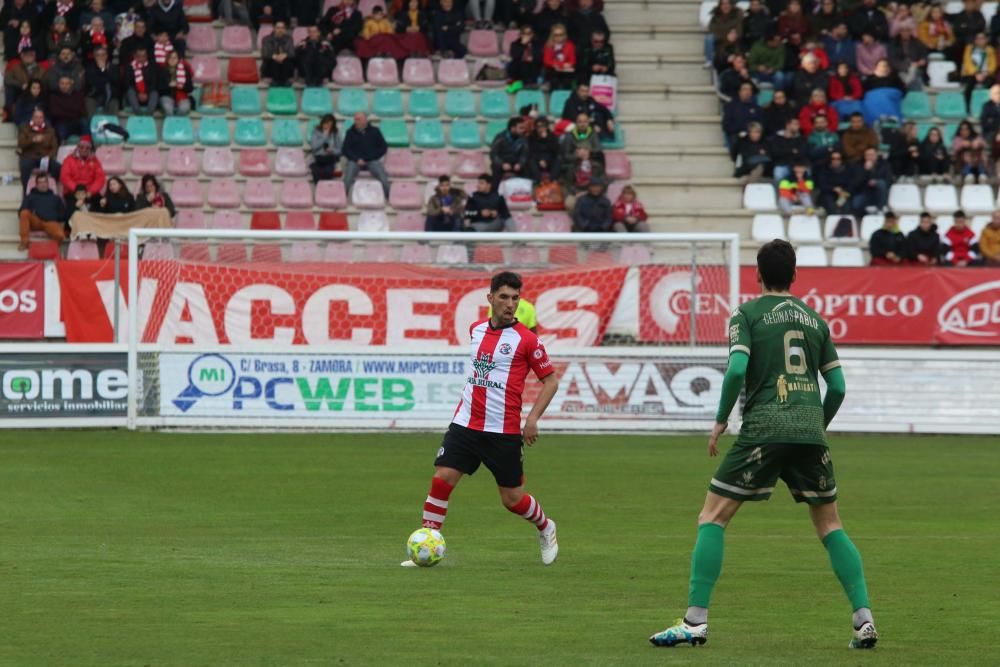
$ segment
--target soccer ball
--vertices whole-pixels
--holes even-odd
[[[408,557],[417,565],[421,567],[430,567],[436,565],[444,558],[446,551],[446,544],[443,535],[437,530],[429,528],[422,528],[413,532],[408,538],[406,546]]]

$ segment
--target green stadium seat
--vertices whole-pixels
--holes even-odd
[[[266,134],[264,125],[261,119],[257,118],[240,118],[236,120],[234,135],[235,143],[240,146],[263,146],[267,144]],[[279,121],[275,120],[274,122],[275,126]]]
[[[907,120],[914,120],[930,118],[933,116],[929,97],[927,93],[920,91],[910,91],[905,96],[902,103],[902,111],[903,117]]]
[[[511,115],[510,97],[503,88],[496,89],[487,89],[482,91],[480,95],[480,110],[483,116],[490,118],[498,118],[509,119]]]
[[[936,125],[930,122],[921,122],[917,124],[918,140],[922,142],[926,137],[930,129]]]
[[[443,148],[445,145],[445,138],[443,126],[439,120],[424,119],[416,121],[414,129],[414,143],[417,147],[424,148]]]
[[[978,120],[981,116],[983,107],[989,100],[989,89],[978,88],[973,90],[970,102],[970,115],[974,116]]]
[[[432,89],[414,89],[410,91],[409,104],[409,114],[414,117],[419,118],[437,118],[439,115],[439,109],[437,92]]]
[[[555,118],[560,118],[566,102],[569,98],[571,94],[571,90],[556,90],[551,93],[549,105],[550,115]],[[760,94],[757,98],[760,104]],[[765,92],[766,91],[762,91],[761,95]]]
[[[507,124],[509,119],[497,119],[495,120],[491,120],[487,122],[485,133],[485,141],[487,145],[491,145],[496,136],[506,130]]]
[[[90,127],[90,131],[94,145],[111,144],[119,144],[123,142],[123,138],[118,134],[100,131],[99,129],[102,123],[120,124],[120,119],[114,115],[96,115],[91,118]]]
[[[403,100],[401,92],[398,88],[389,88],[387,89],[376,89],[373,95],[372,106],[374,114],[381,118],[402,118],[405,114]]]
[[[130,135],[129,139],[130,143],[137,145],[153,145],[157,143],[158,139],[155,121],[152,116],[139,116],[133,115],[128,118],[126,125],[126,129]]]
[[[938,118],[951,120],[964,119],[968,115],[963,92],[939,92],[936,98],[935,107],[935,113]]]
[[[952,142],[958,130],[959,123],[949,123],[944,126],[943,131],[943,139],[946,146],[950,151]],[[964,97],[963,99],[963,105],[964,103]]]
[[[481,146],[480,131],[478,122],[473,119],[457,119],[451,122],[451,145],[456,148],[465,149],[476,149]]]
[[[540,90],[536,90],[522,89],[516,93],[514,100],[514,110],[516,114],[523,108],[528,105],[533,104],[537,105],[540,115],[545,115],[547,110],[544,93]]]
[[[757,95],[757,103],[762,108],[769,105],[773,99],[774,93],[773,89],[762,89]],[[552,100],[550,103],[553,109],[553,115],[556,115],[555,108],[555,97],[556,93],[566,93],[563,103],[565,103],[565,99],[568,99],[568,95],[569,91],[554,91],[552,95]],[[561,108],[558,113],[561,114]]]
[[[298,147],[302,146],[304,141],[300,124],[297,119],[280,118],[273,121],[271,127],[271,144],[278,146],[293,146]]]
[[[333,109],[332,98],[329,90],[324,87],[308,87],[304,89],[302,97],[302,112],[307,115],[314,116],[322,116],[333,113]]]
[[[267,90],[266,105],[268,112],[277,115],[292,115],[297,113],[298,109],[297,101],[294,89],[290,87],[278,86],[280,87],[271,87]]]
[[[355,113],[362,112],[368,113],[368,97],[366,91],[360,88],[342,88],[339,92],[337,106],[338,113],[345,116],[353,116]]]
[[[201,144],[209,146],[228,146],[230,143],[230,136],[229,123],[225,118],[219,117],[202,117],[199,122],[198,139]]]
[[[259,116],[262,110],[261,106],[260,97],[257,86],[238,85],[231,88],[231,104],[232,110],[236,115]]]
[[[475,97],[472,92],[466,89],[447,89],[445,96],[445,115],[454,118],[472,118],[476,116],[476,108]]]
[[[172,116],[164,119],[162,130],[162,136],[163,142],[169,145],[180,146],[188,146],[194,144],[194,133],[192,123],[190,118],[185,116]]]
[[[388,146],[393,147],[409,147],[410,143],[408,126],[405,120],[401,119],[385,119],[379,121],[379,127]],[[354,123],[345,123],[345,132]]]
[[[616,121],[614,137],[610,140],[602,140],[602,147],[605,149],[625,149],[625,139],[624,132],[620,123]]]

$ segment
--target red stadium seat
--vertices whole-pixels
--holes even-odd
[[[501,264],[505,263],[503,250],[502,246],[477,244],[475,247],[473,255],[473,262],[479,264]]]
[[[280,214],[276,211],[254,211],[251,216],[250,229],[259,231],[270,230],[281,230]]]
[[[256,59],[252,57],[235,57],[228,60],[228,82],[235,84],[257,84],[259,80],[258,68]]]
[[[187,48],[191,53],[202,54],[216,53],[218,49],[215,30],[211,24],[203,23],[190,25],[186,41]]]
[[[332,212],[326,211],[320,213],[319,222],[319,230],[324,231],[349,231],[349,226],[348,219],[346,214],[341,212]]]
[[[316,221],[313,215],[310,211],[290,211],[286,214],[285,227],[286,230],[299,231],[313,231],[317,229]]]
[[[268,159],[268,153],[267,149],[245,148],[240,151],[239,158],[239,173],[244,176],[269,176],[271,172]]]
[[[82,240],[72,240],[67,250],[67,260],[95,260],[100,258],[96,241]]]

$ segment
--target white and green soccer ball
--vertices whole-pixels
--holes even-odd
[[[406,544],[407,556],[419,567],[430,567],[436,565],[444,558],[446,551],[446,545],[444,537],[438,530],[430,528],[422,528],[413,532],[409,537]]]

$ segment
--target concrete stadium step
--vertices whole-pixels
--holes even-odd
[[[693,32],[667,33],[644,39],[631,38],[623,41],[619,40],[615,42],[615,57],[686,55],[703,53],[703,36]]]
[[[619,109],[625,112],[633,112],[642,114],[657,113],[666,113],[674,115],[715,115],[719,113],[719,104],[716,96],[712,93],[700,92],[685,92],[683,88],[676,89],[668,85],[651,84],[623,87],[619,88]]]
[[[620,2],[616,0],[605,4],[604,14],[614,35],[617,25],[654,25],[668,23],[672,26],[680,26],[700,29],[699,20],[699,4],[690,2]]]
[[[663,121],[659,123],[635,123],[626,127],[629,145],[634,146],[655,147],[702,146],[723,145],[720,121],[716,119],[676,121],[665,115]]]
[[[618,64],[617,72],[620,85],[627,86],[653,84],[701,86],[710,91],[712,81],[710,72],[702,68],[700,63],[701,59],[697,56],[692,63],[689,59],[673,58],[658,58],[651,56],[646,56]]]
[[[633,174],[638,177],[653,178],[661,176],[678,178],[683,177],[717,177],[730,175],[733,170],[732,163],[723,150],[711,154],[703,153],[685,153],[683,149],[678,149],[670,153],[646,154],[629,155]]]

